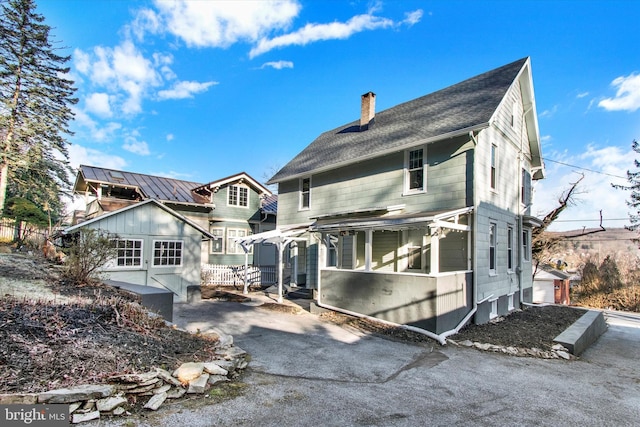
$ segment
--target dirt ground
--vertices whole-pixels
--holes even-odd
[[[73,287],[60,280],[59,267],[48,262],[39,255],[15,254],[0,254],[0,393],[25,392],[36,392],[78,384],[104,382],[110,376],[121,373],[142,372],[156,366],[171,370],[183,362],[209,359],[216,338],[189,334],[166,326],[163,320],[150,316],[139,306],[134,295],[103,285]],[[550,306],[531,308],[514,313],[489,324],[468,326],[452,338],[460,341],[466,339],[500,345],[546,349],[551,347],[553,338],[577,319],[582,313],[574,308]],[[337,313],[324,313],[320,319],[393,339],[414,342],[430,341],[426,336],[384,324],[355,318]],[[292,304],[273,304],[264,304],[264,309],[295,313],[302,309]],[[207,297],[230,301],[236,301],[223,294],[212,294]]]
[[[85,383],[101,383],[114,374],[146,371],[155,366],[172,370],[184,362],[211,359],[217,337],[197,336],[168,327],[162,319],[149,316],[132,295],[104,285],[72,287],[59,280],[58,268],[37,257],[18,254],[0,254],[0,343],[0,393],[37,392]]]

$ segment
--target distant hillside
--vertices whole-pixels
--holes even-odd
[[[607,255],[615,259],[618,264],[633,265],[640,260],[640,250],[637,243],[632,240],[640,237],[639,233],[620,228],[615,228],[593,234],[582,236],[583,230],[577,230],[561,232],[548,232],[548,234],[556,236],[565,236],[566,240],[560,243],[553,253],[551,259],[565,261],[568,270],[576,270],[589,258],[598,265]]]

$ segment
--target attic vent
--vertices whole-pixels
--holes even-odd
[[[118,171],[110,171],[109,173],[113,180],[117,181],[118,182],[124,182],[125,179],[122,173]]]
[[[376,95],[372,92],[369,92],[361,96],[361,107],[360,130],[362,131],[367,130],[373,123],[375,116],[375,99]]]

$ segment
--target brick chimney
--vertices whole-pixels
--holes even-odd
[[[375,99],[376,95],[372,92],[369,92],[361,96],[361,107],[360,130],[362,131],[367,130],[374,120],[375,116]]]

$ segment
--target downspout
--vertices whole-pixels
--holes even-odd
[[[524,233],[523,224],[523,219],[524,211],[520,209],[520,215],[518,215],[518,253],[519,254],[518,261],[519,264],[517,269],[519,293],[519,300],[521,307],[523,303],[524,290],[522,285],[523,271],[523,231]],[[533,108],[533,105],[523,111],[521,119],[521,129],[519,159],[519,170],[517,171],[518,181],[519,184],[517,190],[517,206],[520,206],[520,190],[523,184],[522,180],[523,146],[523,136],[525,117]],[[525,210],[531,205],[529,204],[523,209]],[[525,203],[523,199],[521,203]]]

